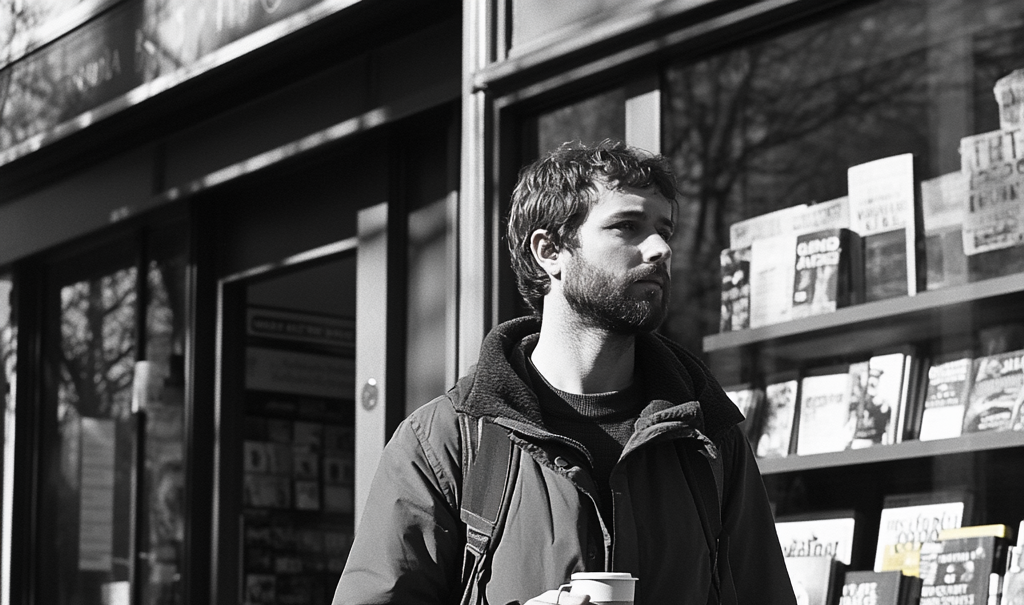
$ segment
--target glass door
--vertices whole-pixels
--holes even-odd
[[[40,601],[57,605],[168,604],[181,603],[181,545],[184,533],[182,498],[184,486],[183,451],[186,245],[179,228],[145,232],[107,246],[56,260],[49,265],[44,314],[42,402],[40,453],[38,573],[36,593]]]

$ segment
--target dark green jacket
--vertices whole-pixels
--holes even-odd
[[[436,399],[407,417],[384,450],[349,558],[335,594],[334,604],[457,604],[462,591],[460,580],[465,530],[460,520],[461,444],[456,413],[488,417],[508,430],[520,460],[507,520],[493,555],[484,593],[490,605],[523,602],[568,581],[572,571],[625,570],[637,577],[636,605],[703,605],[713,601],[728,604],[796,604],[763,484],[747,441],[736,424],[743,418],[699,359],[657,334],[638,337],[636,364],[648,404],[609,479],[613,495],[613,527],[608,527],[601,519],[587,455],[568,440],[545,430],[536,398],[509,361],[520,341],[540,330],[536,319],[520,319],[500,325],[485,339],[476,369],[460,381],[448,396]],[[721,455],[721,532],[716,542],[698,512],[701,501],[718,503],[712,460]],[[695,486],[686,480],[682,456],[689,466]],[[711,585],[717,559],[720,591]]]

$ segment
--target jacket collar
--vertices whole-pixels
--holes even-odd
[[[665,337],[654,333],[637,336],[637,367],[648,404],[642,413],[637,429],[665,421],[682,421],[712,437],[740,422],[744,418],[701,360]],[[543,428],[543,421],[538,400],[528,384],[528,379],[518,374],[511,361],[520,341],[540,332],[540,320],[534,317],[523,317],[506,322],[494,328],[483,341],[479,359],[474,369],[452,389],[452,399],[457,410],[475,417],[498,417],[515,422]]]

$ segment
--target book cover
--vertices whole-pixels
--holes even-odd
[[[962,231],[964,254],[971,256],[1000,249],[1018,246],[1024,243],[1024,202],[1019,193],[1024,185],[1024,174],[1016,169],[1017,163],[1024,159],[1024,132],[1017,130],[999,130],[961,138],[961,170],[968,180],[968,203]]]
[[[1024,69],[1018,69],[996,81],[993,90],[999,108],[1000,124],[1001,130],[1008,131],[1024,127]]]
[[[806,203],[784,208],[733,223],[730,227],[730,235],[729,248],[734,249],[750,248],[755,241],[782,235],[790,235],[794,233],[794,220],[806,207]]]
[[[1011,429],[1015,422],[1019,422],[1019,410],[1024,382],[1024,349],[1010,352],[980,357],[974,360],[972,384],[967,408],[964,419],[963,432],[967,433]]]
[[[963,249],[962,229],[967,209],[968,183],[965,173],[958,171],[920,182],[922,218],[925,246],[926,288],[932,290],[967,283],[968,279],[967,257]]]
[[[790,451],[798,393],[798,380],[782,380],[766,385],[765,390],[764,416],[762,420],[760,434],[757,440],[756,454],[759,458],[780,457],[787,456]]]
[[[850,445],[851,450],[876,445],[889,445],[897,442],[897,420],[901,407],[905,374],[909,356],[903,353],[892,353],[872,356],[866,364],[851,364],[851,405],[856,416],[856,427]]]
[[[921,418],[918,439],[926,441],[956,437],[961,434],[972,378],[973,359],[967,354],[956,358],[931,365],[928,370],[928,381]]]
[[[832,557],[847,565],[851,563],[861,533],[861,527],[858,523],[858,517],[854,511],[830,511],[830,512],[793,516],[777,517],[775,525],[784,556],[788,557],[802,557],[823,556]]]
[[[761,420],[764,397],[764,391],[748,384],[725,387],[726,394],[744,416],[744,420],[739,425],[745,436],[753,443]]]
[[[755,328],[788,321],[792,316],[792,288],[795,267],[792,256],[796,245],[796,235],[784,235],[756,240],[751,247],[750,274],[750,327]]]
[[[923,544],[920,551],[921,605],[938,605],[951,602],[984,604],[988,602],[991,574],[1003,572],[1006,546],[1004,539],[993,536],[976,536],[964,538],[930,541]]]
[[[938,540],[939,532],[944,529],[961,527],[969,514],[971,499],[969,494],[961,492],[930,492],[923,493],[892,495],[885,498],[880,516],[879,529],[876,544],[874,571],[902,571],[905,575],[919,576],[921,544]]]
[[[720,332],[735,331],[750,328],[750,247],[741,249],[726,249],[721,252],[720,257],[722,282],[721,292]]]
[[[822,230],[841,229],[849,229],[850,225],[849,204],[848,197],[844,196],[836,199],[797,207],[799,209],[794,211],[792,219],[793,232],[798,235]]]
[[[832,605],[837,602],[846,565],[831,557],[785,557],[785,562],[793,587],[797,603],[809,605]]]
[[[798,414],[797,443],[796,454],[804,455],[841,451],[847,448],[851,442],[856,424],[856,417],[852,412],[850,404],[850,375],[847,367],[844,371],[804,377],[801,382]]]
[[[914,159],[913,154],[901,154],[850,167],[848,171],[848,182],[851,228],[863,238],[865,300],[870,301],[917,293],[919,284],[918,266],[917,189],[915,182]]]
[[[862,285],[861,272],[863,267],[859,237],[848,229],[827,229],[799,235],[796,240],[794,278],[792,297],[792,316],[796,318],[833,312],[837,309],[859,302]]]
[[[881,572],[867,571],[847,571],[844,576],[839,605],[911,605],[910,601],[906,600],[908,590],[907,585],[919,580],[903,574],[897,571]]]
[[[1024,547],[1021,543],[1021,536],[1018,536],[1018,543],[1014,546],[1009,547],[1007,553],[1007,559],[1002,587],[1001,605],[1024,605]]]

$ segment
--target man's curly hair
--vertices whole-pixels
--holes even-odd
[[[533,258],[530,242],[532,233],[539,229],[546,230],[557,247],[572,250],[578,246],[578,233],[591,208],[597,201],[601,186],[614,190],[630,187],[644,189],[653,188],[675,205],[677,201],[674,177],[666,158],[627,146],[624,142],[607,139],[591,147],[576,141],[565,143],[547,155],[522,169],[511,199],[506,235],[519,291],[533,312],[538,315],[542,312],[543,298],[550,289],[549,277]]]

